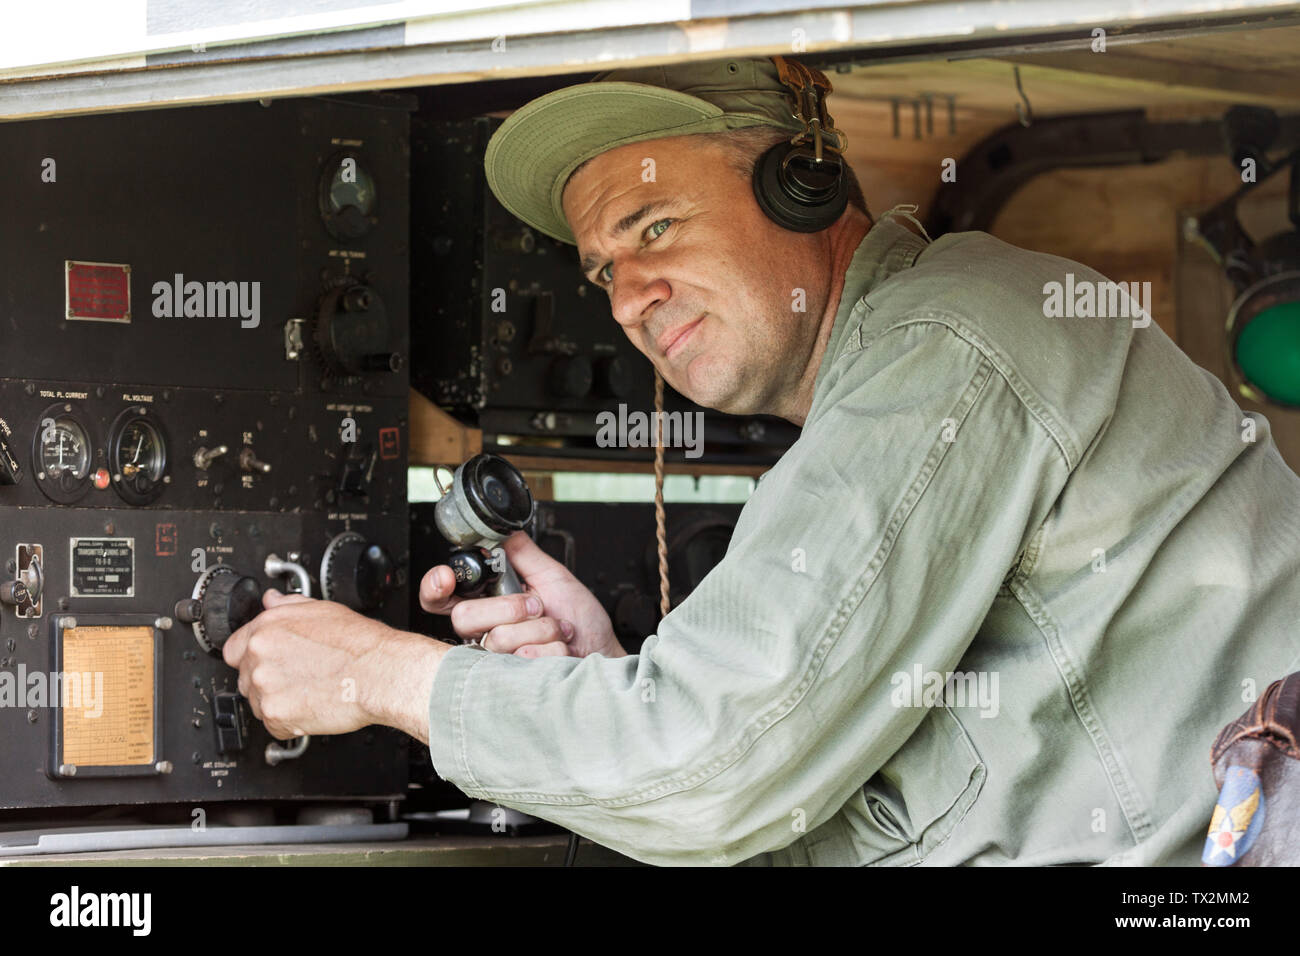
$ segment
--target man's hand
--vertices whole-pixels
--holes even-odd
[[[464,600],[454,595],[455,573],[446,565],[436,566],[425,575],[420,585],[420,604],[429,613],[450,614],[452,626],[460,637],[471,640],[483,637],[483,646],[490,651],[526,657],[567,656],[583,657],[597,652],[611,658],[627,656],[613,632],[611,621],[597,598],[562,564],[545,553],[525,532],[517,532],[503,543],[505,554],[526,587],[526,593]]]
[[[446,644],[401,631],[357,613],[341,604],[270,590],[262,596],[266,610],[232,635],[222,649],[226,663],[239,670],[238,689],[273,736],[280,740],[310,734],[342,734],[377,722],[395,727],[427,742],[427,705],[440,656],[451,648]]]

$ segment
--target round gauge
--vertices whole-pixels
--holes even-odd
[[[80,499],[90,487],[93,446],[88,431],[71,403],[59,403],[46,409],[38,421],[33,442],[33,468],[39,488],[53,501],[66,504]]]
[[[114,423],[110,435],[109,459],[113,486],[120,496],[129,503],[138,505],[150,503],[159,496],[170,479],[166,474],[167,462],[167,444],[161,424],[146,406],[132,406],[123,411]]]
[[[41,457],[40,466],[47,476],[56,480],[66,478],[76,481],[84,479],[88,474],[90,461],[89,440],[82,426],[72,418],[61,416],[47,425],[41,436]]]
[[[368,233],[378,219],[374,214],[377,199],[375,179],[363,166],[356,151],[349,151],[332,157],[326,164],[321,177],[319,196],[320,214],[329,233],[339,239],[356,239]]]

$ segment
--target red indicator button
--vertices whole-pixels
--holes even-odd
[[[110,483],[110,475],[106,468],[101,467],[93,474],[93,483],[96,488],[102,490],[108,487]]]

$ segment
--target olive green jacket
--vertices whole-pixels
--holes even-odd
[[[1089,311],[1079,290],[1105,279],[1088,267],[971,232],[925,241],[887,217],[873,227],[854,255],[801,437],[759,483],[743,510],[725,558],[632,657],[528,660],[458,646],[444,657],[429,702],[430,751],[437,772],[469,794],[553,821],[632,857],[655,864],[1197,863],[1216,797],[1208,755],[1216,733],[1273,680],[1300,666],[1300,478],[1282,462],[1264,418],[1241,412],[1218,379],[1194,365],[1147,316],[1136,317],[1100,293]],[[1061,289],[1081,298],[1062,316]]]

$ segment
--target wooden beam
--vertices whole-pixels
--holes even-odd
[[[483,450],[482,431],[462,424],[417,391],[410,390],[410,462],[412,466],[455,467]],[[522,454],[501,450],[501,454],[524,472],[653,473],[653,462],[636,461],[576,458]],[[727,475],[757,477],[768,470],[769,465],[712,464],[665,461],[665,474],[708,475]]]
[[[1016,64],[1050,72],[1076,74],[1082,83],[1100,88],[1113,88],[1117,85],[1131,87],[1134,83],[1159,86],[1162,90],[1214,102],[1235,103],[1243,102],[1272,107],[1293,108],[1300,104],[1300,88],[1294,76],[1265,71],[1223,67],[1202,63],[1157,59],[1116,50],[1103,53],[1065,51],[1047,54],[1025,54],[1000,58],[1002,62]],[[1022,71],[1022,78],[1032,104],[1033,98],[1031,72]]]
[[[553,457],[514,454],[498,450],[500,454],[522,471],[527,472],[555,471],[601,473],[638,473],[653,474],[653,463],[636,461]],[[665,474],[684,474],[692,476],[714,475],[756,477],[766,472],[771,465],[703,464],[684,462],[665,462]]]
[[[410,464],[417,466],[445,466],[454,467],[482,451],[482,430],[465,426],[417,391],[411,390],[409,394],[410,429]]]

